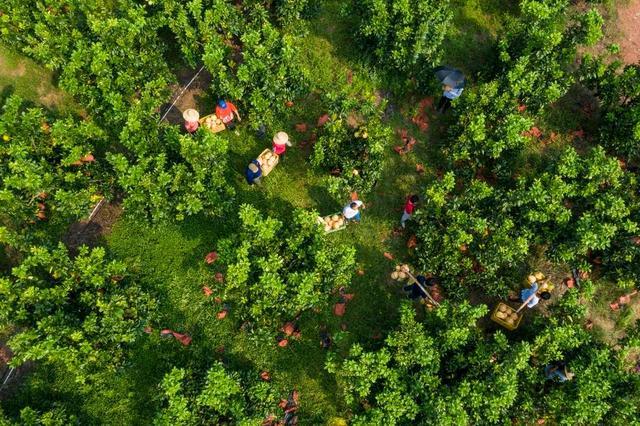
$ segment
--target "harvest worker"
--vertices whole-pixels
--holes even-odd
[[[408,292],[407,297],[412,300],[415,300],[419,298],[425,298],[428,296],[419,285],[414,282],[411,284],[403,287],[404,292]],[[427,278],[423,275],[417,275],[416,279],[422,287],[432,287],[438,282],[434,277]]]
[[[405,228],[405,222],[410,219],[412,215],[419,200],[419,197],[416,195],[412,195],[407,198],[404,208],[403,214],[401,218],[401,224],[402,228]]]
[[[453,87],[448,85],[443,85],[443,94],[438,104],[437,110],[443,114],[451,105],[451,101],[459,97],[462,93],[464,89],[462,87],[458,88]]]
[[[185,121],[185,128],[189,133],[193,133],[198,129],[199,125],[199,113],[195,109],[186,109],[183,113],[183,117]]]
[[[348,222],[354,221],[358,223],[360,222],[361,218],[360,208],[364,209],[365,207],[362,201],[358,200],[354,200],[348,204],[343,208],[343,215]]]
[[[237,117],[238,121],[241,121],[241,118],[235,105],[231,101],[227,102],[221,98],[216,107],[215,113],[218,118],[224,123],[227,128],[232,129],[236,126],[233,122],[234,118],[234,113]]]
[[[287,133],[282,131],[277,133],[273,138],[273,152],[279,156],[279,160],[283,162],[287,146],[291,147],[292,145],[290,141]]]
[[[523,303],[528,300],[527,305],[528,308],[532,308],[538,304],[541,299],[546,300],[550,299],[551,295],[548,291],[544,291],[538,294],[539,287],[537,281],[534,281],[529,289],[523,289],[520,294],[520,298],[510,299],[514,301],[519,301]]]
[[[247,181],[249,185],[256,184],[260,184],[261,181],[262,171],[260,162],[255,158],[247,167],[245,171],[245,176]]]
[[[552,380],[556,379],[561,382],[565,382],[573,379],[575,373],[568,371],[567,367],[565,362],[558,362],[547,365],[544,370],[545,375],[548,380]]]

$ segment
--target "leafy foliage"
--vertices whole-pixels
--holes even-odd
[[[164,394],[164,407],[158,414],[155,420],[155,425],[186,425],[231,423],[244,425],[257,424],[276,408],[278,400],[272,385],[268,382],[257,380],[258,374],[244,375],[226,369],[224,365],[218,362],[209,369],[202,383],[192,378],[192,373],[184,369],[174,368],[170,373],[166,374],[160,386]]]
[[[17,329],[8,342],[15,354],[11,364],[18,366],[27,361],[40,361],[63,364],[79,383],[84,383],[95,369],[114,368],[123,362],[127,355],[126,347],[133,342],[154,309],[155,302],[128,277],[125,266],[121,262],[107,260],[104,248],[89,249],[85,246],[81,247],[78,256],[71,260],[65,247],[61,244],[55,251],[35,246],[20,265],[13,269],[10,276],[0,278],[0,323],[2,327],[12,326]]]
[[[327,98],[327,103],[331,105],[330,114],[330,119],[323,127],[310,159],[311,164],[318,169],[330,172],[329,187],[337,199],[342,200],[351,191],[365,194],[374,189],[384,167],[383,158],[384,148],[392,136],[391,129],[380,120],[381,112],[380,108],[369,102],[330,94]]]
[[[472,307],[466,304],[456,306],[446,305],[428,314],[423,325],[416,320],[414,310],[407,306],[402,307],[400,327],[390,334],[383,347],[377,350],[367,351],[355,344],[344,361],[332,354],[326,368],[334,374],[344,390],[346,401],[355,413],[353,424],[403,424],[407,423],[450,424],[499,424],[509,417],[529,424],[541,417],[558,424],[570,424],[600,422],[615,414],[619,421],[629,421],[638,415],[637,395],[627,402],[622,400],[628,392],[636,392],[640,383],[617,366],[615,352],[596,342],[578,326],[556,320],[536,325],[539,334],[531,340],[510,340],[500,331],[485,337],[475,326],[476,320],[487,312],[484,306]],[[564,384],[547,383],[543,367],[558,360],[566,361],[577,378]],[[574,305],[578,298],[571,298]]]
[[[22,249],[32,243],[45,243],[54,239],[56,232],[73,221],[88,214],[90,205],[98,200],[99,183],[95,178],[101,175],[99,166],[92,162],[81,161],[101,143],[105,134],[90,121],[76,121],[71,118],[54,120],[40,108],[27,108],[19,97],[14,96],[7,99],[0,116],[0,133],[3,139],[0,143],[0,200],[2,204],[0,218],[0,242]]]
[[[468,90],[454,105],[458,111],[457,121],[449,130],[447,150],[462,170],[471,166],[475,171],[485,166],[501,178],[509,178],[513,170],[513,158],[525,148],[529,140],[527,133],[534,124],[533,115],[564,96],[575,81],[571,66],[576,59],[578,46],[595,44],[601,37],[602,18],[593,9],[581,15],[575,20],[570,20],[566,0],[525,0],[520,3],[521,17],[511,23],[499,41],[499,61],[494,78]]]
[[[557,100],[566,93],[574,80],[570,67],[575,59],[578,45],[594,45],[602,36],[603,18],[594,10],[589,10],[567,24],[570,19],[567,0],[525,0],[520,3],[521,17],[512,23],[500,41],[500,58],[505,78],[504,83],[514,98],[518,99],[532,109],[537,110]]]
[[[419,221],[418,236],[421,242],[418,248],[418,254],[424,267],[455,283],[480,285],[490,293],[500,294],[508,288],[509,270],[515,270],[529,255],[530,247],[535,244],[548,247],[547,254],[553,261],[577,265],[586,270],[590,269],[589,261],[601,253],[617,253],[617,241],[627,240],[639,229],[631,208],[637,203],[634,193],[628,190],[637,186],[636,177],[623,171],[616,160],[606,156],[602,148],[593,149],[588,155],[581,158],[573,148],[568,148],[548,170],[530,178],[522,177],[517,180],[515,188],[497,188],[477,179],[456,182],[455,175],[451,172],[427,188],[425,206],[416,215]]]
[[[215,97],[237,100],[240,108],[248,111],[248,120],[255,128],[262,123],[269,127],[277,127],[280,123],[279,116],[284,112],[286,100],[291,100],[306,93],[306,68],[301,66],[297,46],[299,36],[285,30],[289,28],[304,28],[299,18],[306,7],[306,2],[281,1],[273,2],[254,1],[244,2],[238,7],[230,7],[228,2],[220,0],[208,2],[192,1],[185,8],[182,2],[173,1],[163,2],[165,10],[163,14],[169,26],[179,40],[181,48],[192,67],[201,59],[213,78],[212,89]],[[273,21],[280,22],[283,28],[279,28]]]
[[[640,158],[640,65],[628,65],[623,67],[619,61],[613,61],[607,66],[600,58],[585,60],[582,70],[587,84],[595,90],[600,101],[601,111],[600,133],[599,142],[609,150],[612,154],[624,157],[636,163]]]
[[[313,213],[298,210],[287,224],[273,218],[263,218],[256,209],[248,205],[243,205],[240,210],[240,230],[234,237],[219,243],[218,251],[222,262],[227,265],[226,283],[220,288],[223,300],[230,302],[235,315],[243,321],[248,321],[259,330],[274,330],[285,321],[290,320],[299,313],[309,308],[326,306],[330,291],[349,284],[354,268],[354,249],[343,246],[333,246],[326,241]]]
[[[172,80],[163,57],[164,50],[157,34],[161,21],[150,16],[142,5],[130,0],[116,3],[107,3],[91,0],[54,1],[46,6],[42,4],[32,7],[19,1],[10,0],[3,7],[5,13],[0,24],[0,31],[6,43],[32,56],[52,69],[60,72],[60,84],[63,89],[80,99],[83,105],[97,116],[103,118],[111,129],[118,130],[136,125],[129,120],[129,108],[144,108],[147,113],[151,113],[161,104],[168,94],[167,85]]]
[[[345,7],[345,15],[356,18],[355,34],[378,63],[392,70],[397,70],[405,73],[416,72],[421,72],[423,68],[431,68],[441,57],[440,46],[447,32],[448,25],[452,15],[448,1],[420,0],[364,0],[355,2],[349,2]]]
[[[233,200],[234,192],[228,181],[227,151],[228,147],[226,139],[201,129],[194,135],[180,135],[175,127],[162,128],[159,135],[163,143],[149,152],[138,156],[132,161],[123,154],[109,154],[108,159],[116,172],[118,183],[127,193],[124,203],[125,210],[143,217],[151,217],[154,221],[172,219],[182,220],[187,216],[203,212],[211,216],[220,216]]]

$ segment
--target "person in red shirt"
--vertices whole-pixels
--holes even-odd
[[[292,145],[286,132],[278,132],[273,139],[273,152],[280,157],[280,161],[283,161],[287,146],[292,146]]]
[[[402,228],[405,228],[405,222],[410,219],[412,215],[419,200],[419,197],[416,195],[412,195],[407,198],[404,208],[403,214],[401,218],[401,224]]]
[[[227,102],[221,98],[216,107],[215,113],[218,118],[224,123],[227,128],[232,129],[235,127],[235,123],[233,123],[234,117],[234,113],[237,117],[238,121],[241,121],[241,118],[235,105],[231,102]]]

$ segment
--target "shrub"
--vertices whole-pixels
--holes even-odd
[[[0,144],[0,200],[2,207],[0,214],[0,242],[22,250],[30,244],[45,244],[55,240],[58,234],[72,222],[88,214],[91,205],[101,198],[99,194],[101,171],[98,162],[87,156],[103,143],[104,133],[90,121],[77,121],[70,117],[63,119],[55,119],[38,108],[27,108],[19,97],[12,96],[5,102],[0,115],[0,134],[3,139]]]
[[[162,142],[149,152],[142,153],[130,161],[125,154],[109,154],[107,158],[112,165],[117,175],[117,183],[127,192],[123,204],[125,210],[142,217],[148,217],[156,221],[172,219],[182,220],[188,216],[201,213],[211,216],[220,216],[233,201],[234,191],[228,180],[227,140],[222,137],[202,129],[193,135],[180,135],[176,127],[164,127],[158,131]]]
[[[314,147],[310,162],[317,169],[331,173],[329,187],[333,189],[333,196],[342,201],[350,191],[356,191],[365,194],[373,190],[381,174],[384,164],[383,154],[385,146],[392,138],[392,133],[389,127],[382,123],[380,118],[381,110],[367,101],[345,98],[336,98],[332,95],[328,95],[331,119],[325,124],[320,132],[320,136]]]
[[[614,417],[620,422],[631,421],[638,416],[638,381],[619,366],[620,355],[606,346],[596,341],[569,317],[541,318],[536,327],[536,336],[529,340],[522,335],[508,338],[500,331],[488,336],[478,331],[475,321],[487,312],[484,305],[472,307],[465,303],[461,305],[443,305],[426,316],[424,323],[417,322],[413,309],[405,305],[401,310],[400,326],[389,335],[381,348],[366,350],[356,343],[344,359],[331,353],[326,366],[344,390],[346,402],[354,414],[351,424],[397,424],[418,423],[444,425],[449,424],[501,424],[507,419],[529,424],[541,418],[557,424],[599,423]],[[563,359],[576,376],[573,381],[561,384],[545,380],[544,366]],[[634,343],[625,343],[626,350],[633,348]],[[579,303],[577,297],[572,299],[574,304]]]
[[[326,240],[316,220],[317,214],[300,210],[294,212],[294,217],[285,223],[270,217],[264,219],[256,209],[248,205],[243,205],[240,210],[240,231],[233,237],[219,243],[218,248],[222,261],[227,267],[226,281],[221,287],[222,299],[230,303],[235,316],[243,321],[248,321],[256,330],[273,332],[284,322],[292,319],[301,312],[310,308],[327,306],[330,291],[349,284],[354,270],[355,254],[354,249],[343,246],[334,246]]]
[[[180,368],[174,368],[170,373],[166,374],[160,386],[163,392],[164,406],[157,415],[154,424],[161,426],[167,425],[222,424],[230,423],[239,424],[258,424],[270,414],[275,411],[279,400],[271,383],[258,380],[258,373],[249,371],[241,373],[230,371],[221,363],[216,362],[209,369],[203,381],[194,378],[191,371]]]
[[[449,22],[453,14],[449,7],[449,1],[419,0],[363,0],[355,2],[349,2],[345,8],[345,15],[355,19],[355,35],[361,42],[363,47],[372,55],[376,62],[390,70],[403,72],[407,75],[424,73],[423,69],[432,67],[441,57],[440,47],[447,32]]]
[[[8,342],[15,355],[11,362],[16,367],[28,361],[42,361],[46,363],[58,363],[66,367],[79,383],[84,383],[97,370],[113,369],[121,364],[128,355],[126,349],[142,331],[142,326],[156,306],[154,300],[132,281],[122,263],[108,260],[103,248],[89,249],[85,246],[81,247],[77,256],[71,260],[63,244],[53,250],[34,246],[20,265],[13,269],[10,276],[0,278],[0,327],[14,326],[15,331]]]

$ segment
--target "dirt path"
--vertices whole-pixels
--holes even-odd
[[[625,4],[620,4],[617,10],[618,19],[617,24],[618,28],[621,33],[619,42],[621,49],[621,54],[625,64],[640,63],[640,0],[632,0]]]

